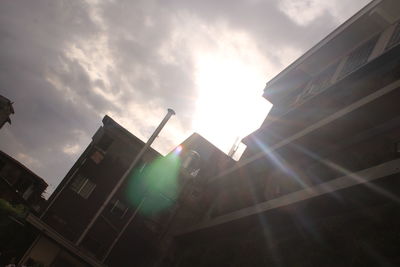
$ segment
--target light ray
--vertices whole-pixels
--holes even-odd
[[[279,156],[274,154],[268,147],[255,137],[254,138],[254,139],[256,143],[270,160],[280,169],[286,174],[293,179],[304,188],[308,187],[308,186],[288,165],[285,161],[285,160],[280,157]]]
[[[332,169],[337,171],[346,176],[347,176],[356,181],[363,184],[369,188],[377,193],[382,195],[396,202],[396,203],[400,203],[400,198],[392,193],[376,185],[374,185],[362,177],[351,171],[327,159],[323,159],[321,158],[316,154],[300,146],[291,143],[292,146],[311,157],[319,162],[320,162],[326,166],[330,167]]]

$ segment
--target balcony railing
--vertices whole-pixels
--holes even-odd
[[[307,83],[303,86],[302,93],[298,95],[296,99],[290,104],[290,107],[293,108],[301,104],[306,101],[311,97],[318,94],[319,93],[331,85],[331,81],[334,74],[338,66],[338,62],[336,62],[321,72],[313,78]]]
[[[349,54],[342,69],[338,78],[339,79],[340,79],[349,74],[368,62],[368,58],[369,58],[378,40],[379,35],[376,35],[355,49],[354,51]]]
[[[385,51],[390,49],[399,44],[400,42],[400,23],[399,21],[395,27],[394,31],[385,49]]]
[[[355,71],[361,68],[371,60],[371,56],[383,32],[375,35],[338,60],[311,78],[310,81],[302,85],[294,91],[298,92],[295,97],[289,101],[288,108],[282,113],[274,117],[281,117],[310,99],[311,98],[327,89],[332,85],[341,80]],[[380,55],[400,44],[400,22],[398,22],[394,25],[394,29],[383,50],[378,54],[376,56]]]

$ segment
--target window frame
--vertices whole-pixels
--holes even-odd
[[[73,180],[70,186],[69,185],[70,189],[82,197],[82,198],[87,199],[90,197],[96,187],[96,184],[90,179],[86,177],[81,174],[78,174]]]
[[[119,199],[114,199],[112,203],[111,203],[112,205],[110,209],[109,210],[110,213],[114,215],[118,216],[118,212],[114,211],[115,210],[119,209],[121,211],[121,215],[119,215],[119,219],[123,219],[127,213],[129,209],[129,206],[125,203]],[[124,209],[121,209],[117,206],[121,203],[124,207]]]

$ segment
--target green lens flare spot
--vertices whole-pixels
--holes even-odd
[[[178,179],[181,162],[180,157],[176,154],[172,153],[166,156],[158,158],[149,164],[135,169],[129,177],[127,189],[125,193],[127,201],[134,207],[138,207],[143,198],[145,197],[145,201],[140,208],[139,213],[144,215],[151,216],[156,215],[172,206],[177,198],[178,192]]]

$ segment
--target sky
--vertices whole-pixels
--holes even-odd
[[[227,153],[237,138],[242,138],[258,128],[272,106],[262,96],[264,84],[370,1],[366,0],[185,0],[67,0],[1,0],[0,8],[0,93],[14,102],[15,113],[11,125],[5,125],[0,131],[0,149],[14,157],[48,182],[47,196],[52,192],[91,140],[92,135],[102,125],[101,120],[106,113],[145,142],[171,107],[176,112],[152,146],[164,155],[193,133],[197,132]]]

